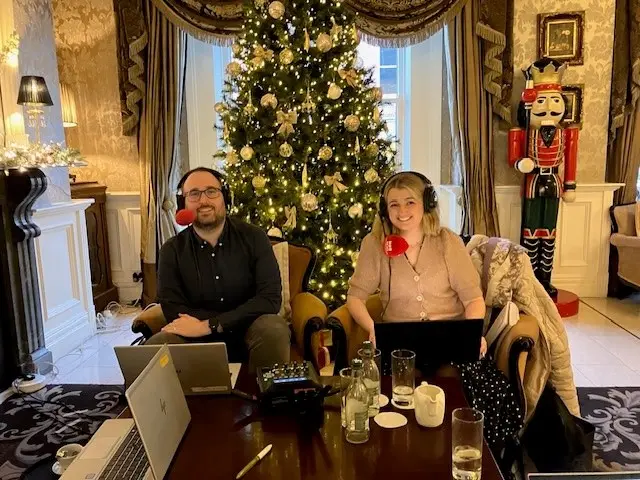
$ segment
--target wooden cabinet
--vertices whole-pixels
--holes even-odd
[[[86,219],[91,278],[94,303],[96,312],[102,312],[110,301],[118,301],[118,292],[112,281],[106,213],[106,187],[95,182],[76,182],[71,184],[71,193],[73,199],[91,198],[96,201],[85,211]]]

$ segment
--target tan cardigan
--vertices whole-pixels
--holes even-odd
[[[439,235],[425,237],[415,268],[408,261],[404,255],[392,258],[385,257],[380,241],[370,234],[363,239],[354,273],[350,280],[348,294],[364,301],[379,290],[382,303],[386,308],[382,321],[421,321],[433,319],[463,318],[466,306],[472,301],[483,298],[480,283],[480,278],[460,237],[448,229],[442,228]]]

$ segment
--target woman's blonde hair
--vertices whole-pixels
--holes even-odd
[[[408,189],[417,201],[423,202],[424,195],[424,191],[427,187],[423,179],[411,172],[404,172],[397,174],[387,181],[381,194],[387,202],[389,191],[394,188],[399,189]],[[438,207],[437,206],[430,211],[423,214],[422,225],[423,230],[426,236],[434,236],[439,235],[441,230]],[[398,233],[397,230],[390,221],[388,215],[388,211],[383,221],[380,214],[375,220],[372,229],[373,235],[381,241],[387,235],[391,233]]]

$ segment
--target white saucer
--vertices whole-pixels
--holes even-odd
[[[407,425],[407,418],[403,415],[399,413],[395,412],[382,412],[375,416],[374,420],[380,427],[387,428],[396,428],[401,427]]]
[[[59,476],[63,474],[62,468],[58,461],[56,461],[52,466],[52,472],[57,475]]]
[[[388,405],[389,403],[389,399],[386,395],[382,394],[380,394],[379,397],[379,407],[382,408]]]
[[[410,405],[404,406],[398,405],[392,398],[391,403],[395,408],[396,408],[404,410],[414,410],[414,405],[412,402]]]

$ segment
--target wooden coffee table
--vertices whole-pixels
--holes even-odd
[[[451,480],[451,413],[455,408],[468,406],[458,377],[436,377],[427,379],[445,390],[446,400],[445,422],[438,428],[424,428],[417,424],[413,410],[399,410],[389,405],[381,411],[398,411],[407,417],[409,425],[396,429],[382,429],[371,419],[371,433],[369,442],[354,446],[345,440],[339,409],[339,395],[327,400],[322,428],[311,435],[304,433],[295,421],[286,417],[262,417],[256,404],[235,396],[191,396],[187,398],[192,420],[174,458],[166,479],[235,479],[236,474],[259,452],[268,444],[273,444],[272,452],[245,475],[245,479],[309,480],[314,479],[372,479],[399,480],[407,478],[428,478],[432,480]],[[502,475],[486,443],[483,450],[482,480],[502,480]],[[244,392],[257,393],[255,377],[249,375],[243,365],[236,387]],[[390,378],[383,378],[382,393],[390,395]],[[322,377],[324,382],[338,382],[337,377]],[[127,408],[123,416],[130,416]]]

